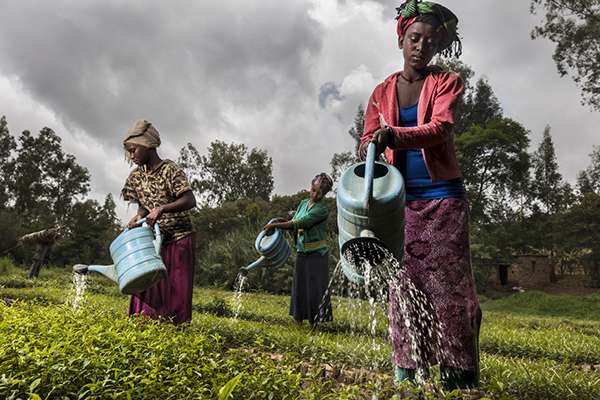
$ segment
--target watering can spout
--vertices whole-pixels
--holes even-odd
[[[240,272],[244,273],[245,274],[252,270],[257,268],[261,266],[265,263],[266,259],[265,255],[257,259],[257,260],[245,267],[240,268]]]
[[[84,275],[88,273],[89,272],[88,267],[88,265],[82,264],[75,264],[73,267],[73,272],[76,273]]]
[[[88,271],[91,271],[99,273],[105,276],[115,282],[118,282],[118,278],[114,265],[89,265],[88,267]]]
[[[99,273],[103,275],[116,282],[118,281],[116,270],[114,265],[94,265],[78,264],[73,265],[73,272],[80,274],[88,274],[90,271]]]

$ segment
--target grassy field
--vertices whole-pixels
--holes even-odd
[[[125,318],[128,299],[117,292],[116,286],[100,276],[89,280],[83,305],[76,311],[71,307],[74,291],[70,274],[60,269],[45,269],[37,280],[25,279],[25,270],[5,265],[0,271],[0,398],[69,399],[83,398],[146,399],[189,398],[212,399],[304,399],[399,398],[399,392],[417,398],[463,398],[461,393],[444,393],[435,382],[422,391],[407,385],[401,388],[394,387],[391,376],[390,349],[386,336],[385,318],[379,313],[376,339],[369,334],[366,305],[357,301],[333,299],[335,321],[311,332],[307,326],[296,326],[287,315],[289,297],[252,293],[243,295],[240,316],[234,320],[234,293],[212,289],[195,289],[194,312],[192,325],[183,329],[168,325]],[[482,386],[479,394],[467,394],[465,398],[519,399],[600,399],[600,294],[584,296],[552,296],[537,292],[526,292],[503,299],[483,301],[484,319],[481,335]]]

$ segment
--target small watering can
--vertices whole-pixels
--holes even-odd
[[[240,273],[247,273],[247,272],[262,266],[277,267],[283,265],[290,255],[291,251],[289,244],[285,239],[283,231],[279,229],[273,229],[273,232],[261,231],[255,241],[255,248],[261,257],[247,266],[240,269]],[[277,222],[283,220],[279,218],[270,219],[269,223]]]
[[[356,270],[357,260],[361,258],[367,258],[375,265],[383,259],[390,253],[400,262],[403,256],[405,188],[403,177],[394,166],[375,161],[376,143],[369,143],[366,162],[354,164],[343,173],[338,186],[336,199],[337,207],[337,221],[339,234],[340,260],[342,260],[342,271],[350,281],[359,284],[364,284],[364,277]]]
[[[159,281],[166,277],[167,271],[160,254],[162,239],[158,223],[154,223],[154,232],[145,222],[145,218],[137,222],[143,225],[130,229],[126,228],[110,245],[110,252],[114,265],[90,265],[78,264],[73,267],[75,272],[84,273],[91,271],[97,272],[118,283],[120,292],[124,294],[133,294],[138,293],[153,286]]]

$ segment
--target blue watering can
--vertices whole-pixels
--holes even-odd
[[[142,224],[142,226],[124,230],[110,245],[110,252],[114,265],[92,265],[76,264],[73,268],[75,272],[84,273],[91,271],[99,273],[118,283],[120,292],[124,294],[135,294],[150,288],[167,276],[167,271],[160,254],[162,239],[158,223],[154,223],[154,232],[145,222],[145,218],[137,222]]]
[[[340,258],[344,275],[352,282],[359,284],[364,284],[364,278],[355,266],[359,264],[357,260],[367,258],[375,265],[391,253],[400,263],[403,254],[405,189],[403,177],[394,166],[380,162],[375,162],[376,143],[369,143],[366,162],[357,163],[348,168],[342,175],[338,186],[336,199],[337,207],[337,220],[339,235]]]
[[[271,231],[261,231],[255,241],[255,248],[261,256],[257,260],[245,267],[240,268],[240,273],[246,273],[261,266],[278,267],[284,264],[291,254],[291,250],[289,245],[284,236],[284,232],[279,229],[274,229]],[[270,219],[269,223],[277,222],[283,220],[279,218]]]

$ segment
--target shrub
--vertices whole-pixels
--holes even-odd
[[[7,274],[9,271],[13,266],[12,261],[7,257],[1,257],[0,260],[0,274]]]

